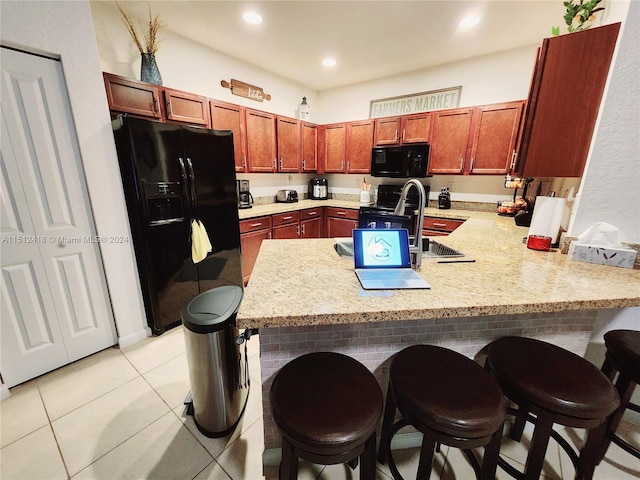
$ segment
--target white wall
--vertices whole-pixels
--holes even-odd
[[[98,235],[130,235],[119,170],[90,11],[88,3],[76,1],[39,2],[7,1],[0,2],[1,14],[1,37],[3,44],[17,47],[32,52],[41,52],[60,57],[66,81],[93,213]],[[148,332],[142,297],[133,293],[140,291],[132,243],[124,244],[100,244],[105,271],[120,344],[124,346],[147,336]]]
[[[626,15],[610,74],[610,78],[594,134],[578,201],[569,231],[573,235],[578,235],[596,222],[606,222],[618,227],[622,241],[640,243],[640,82],[640,17],[640,2],[632,1],[627,12],[619,12]],[[621,7],[620,2],[615,2],[616,6]]]

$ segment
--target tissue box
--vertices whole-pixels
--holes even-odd
[[[637,253],[635,250],[621,246],[613,247],[606,247],[596,246],[584,243],[573,241],[569,247],[568,256],[573,260],[612,266],[627,268],[633,268]]]

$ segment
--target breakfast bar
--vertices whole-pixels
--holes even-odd
[[[263,242],[237,317],[239,328],[257,328],[260,332],[265,448],[264,464],[269,465],[278,462],[280,439],[270,413],[269,392],[275,372],[294,358],[313,351],[334,351],[353,356],[371,370],[386,392],[390,356],[408,346],[421,343],[444,346],[474,359],[489,342],[506,335],[521,335],[551,342],[583,356],[600,310],[640,306],[640,270],[612,267],[574,261],[554,249],[548,252],[529,250],[523,242],[529,229],[515,226],[513,219],[491,213],[427,208],[425,214],[465,220],[464,224],[447,237],[439,239],[442,243],[463,253],[472,263],[439,263],[434,259],[425,259],[419,272],[431,285],[431,290],[362,290],[353,270],[353,257],[339,256],[334,247],[336,239],[268,240]]]

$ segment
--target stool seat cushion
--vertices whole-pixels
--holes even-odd
[[[440,347],[427,345],[417,345],[406,348],[394,356],[390,368],[390,379],[398,408],[405,417],[413,417],[419,422],[434,430],[455,437],[470,438],[479,438],[493,434],[503,423],[506,406],[506,401],[496,381],[479,365],[465,356],[451,350]]]
[[[517,403],[522,399],[556,413],[582,419],[593,419],[604,418],[616,409],[619,403],[619,397],[614,387],[605,375],[591,363],[575,354],[552,344],[525,337],[503,337],[489,344],[487,360],[488,366],[497,379],[506,395]]]
[[[382,392],[378,383],[373,374],[358,361],[345,355],[329,352],[317,352],[301,356],[288,363],[277,373],[270,391],[270,400],[274,420],[284,437],[295,446],[307,451],[322,455],[337,455],[353,449],[367,440],[375,430],[382,412],[383,404]]]
[[[640,331],[630,330],[613,330],[608,332],[604,336],[605,343],[607,350],[607,354],[611,355],[624,367],[624,371],[628,374],[635,383],[640,383]]]

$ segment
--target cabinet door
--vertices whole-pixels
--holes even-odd
[[[375,134],[374,142],[376,146],[385,145],[397,145],[400,141],[401,117],[390,117],[386,118],[379,118],[375,120]]]
[[[264,112],[254,110],[246,109],[247,164],[249,172],[276,172],[276,150],[275,119],[274,115]]]
[[[271,228],[242,233],[240,237],[241,242],[242,264],[244,284],[247,284],[253,268],[255,264],[262,241],[271,238]]]
[[[300,172],[300,130],[299,121],[295,119],[284,117],[278,117],[276,123],[278,164],[277,168],[279,172]]]
[[[317,171],[317,125],[305,122],[301,122],[301,146],[302,168],[302,172],[313,172]]]
[[[429,137],[431,117],[429,113],[422,113],[420,114],[409,115],[402,118],[402,134],[401,139],[402,143],[420,143],[429,141]]]
[[[469,169],[470,174],[505,174],[509,171],[515,148],[524,102],[511,103],[477,108],[474,113],[476,117],[476,123]]]
[[[346,173],[369,173],[370,169],[374,132],[374,120],[351,122],[347,124],[347,144],[346,148],[347,162],[347,169]]]
[[[130,113],[138,116],[162,119],[162,114],[159,96],[160,89],[156,86],[149,84],[105,73],[104,78],[107,97],[110,110],[114,112]]]
[[[612,58],[620,25],[616,23],[556,37],[544,40],[536,66],[530,90],[520,152],[520,164],[518,169],[525,177],[578,177],[582,175]]]
[[[210,127],[210,117],[207,99],[201,96],[169,89],[164,89],[164,99],[166,115],[167,119],[173,121],[199,125]]]
[[[357,228],[358,222],[354,220],[343,218],[327,217],[327,238],[344,237],[352,237],[353,233],[352,234],[353,229]]]
[[[430,159],[429,164],[429,174],[459,174],[463,172],[469,141],[472,113],[472,109],[454,109],[434,112],[433,116]]]
[[[273,234],[272,238],[277,239],[296,239],[300,237],[300,227],[299,223],[295,223],[291,224],[283,225],[273,227]]]
[[[324,172],[336,172],[341,173],[345,170],[346,148],[346,124],[334,124],[325,126],[324,143]]]
[[[301,221],[300,224],[301,229],[300,234],[300,238],[321,238],[322,234],[322,218],[318,217],[309,220]]]
[[[212,128],[220,130],[231,130],[233,134],[235,165],[236,172],[246,172],[246,166],[245,112],[243,107],[216,101],[210,101],[211,120]]]

